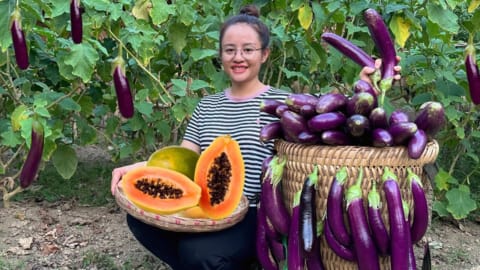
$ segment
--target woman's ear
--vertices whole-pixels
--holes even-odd
[[[261,62],[264,63],[265,63],[269,56],[270,52],[270,48],[265,48],[267,49],[262,50],[262,58]]]

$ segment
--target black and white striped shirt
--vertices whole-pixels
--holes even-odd
[[[259,133],[262,126],[273,121],[279,121],[276,117],[260,111],[259,109],[261,101],[267,99],[273,99],[284,101],[289,93],[281,90],[270,87],[266,87],[259,95],[248,99],[236,100],[230,96],[228,90],[215,94],[204,97],[199,103],[195,109],[185,132],[184,139],[199,145],[201,151],[205,150],[217,136],[228,134],[239,143],[245,165],[245,180],[244,193],[251,202],[251,206],[255,206],[261,187],[260,177],[262,161],[273,153],[273,142],[262,143],[259,139]]]

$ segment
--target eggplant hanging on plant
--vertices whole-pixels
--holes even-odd
[[[78,44],[82,42],[83,30],[82,15],[82,11],[80,5],[80,0],[71,0],[70,3],[70,11],[71,29],[71,33],[72,39],[74,43]]]
[[[35,119],[33,119],[32,123],[31,138],[31,142],[29,151],[26,159],[21,170],[19,178],[21,188],[27,188],[34,181],[38,171],[41,161],[43,152],[44,142],[44,132],[42,124]]]
[[[125,63],[121,55],[121,49],[119,55],[113,60],[113,71],[114,87],[116,92],[118,105],[121,115],[126,118],[130,118],[133,116],[134,112],[133,96],[132,95],[128,79],[125,73]]]
[[[471,35],[469,39],[469,42],[465,50],[466,54],[465,60],[465,64],[468,82],[470,95],[472,102],[476,105],[480,104],[480,74],[478,66],[476,63],[475,50],[473,43],[473,36]]]
[[[28,68],[29,64],[29,59],[27,46],[24,32],[22,28],[21,21],[21,15],[18,6],[13,12],[11,16],[10,23],[10,27],[12,40],[14,48],[16,62],[20,69],[24,70]]]

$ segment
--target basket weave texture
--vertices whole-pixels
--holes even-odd
[[[165,215],[161,215],[149,212],[139,208],[126,197],[120,185],[118,185],[115,194],[115,198],[118,205],[129,214],[143,222],[162,229],[170,231],[183,232],[189,232],[193,233],[200,232],[210,232],[222,230],[232,226],[241,221],[245,216],[248,210],[249,202],[247,198],[243,196],[238,206],[231,215],[223,219],[216,220],[199,218],[196,219],[180,216],[176,214]]]
[[[428,143],[426,148],[420,158],[416,159],[409,158],[407,148],[402,146],[388,147],[381,148],[361,146],[341,146],[305,145],[288,142],[281,140],[276,140],[275,147],[278,156],[287,158],[282,181],[282,187],[284,202],[290,212],[292,207],[294,194],[300,190],[306,177],[314,170],[314,166],[318,165],[319,179],[316,199],[316,211],[317,217],[323,217],[326,211],[327,196],[332,182],[337,171],[342,167],[347,167],[348,178],[344,186],[345,190],[355,182],[360,168],[363,168],[364,176],[362,186],[364,202],[367,208],[367,195],[374,180],[377,184],[377,189],[381,195],[382,202],[386,201],[381,190],[381,178],[386,166],[397,176],[403,199],[412,207],[412,195],[406,178],[408,167],[421,178],[425,190],[430,187],[426,174],[423,169],[424,165],[434,162],[438,156],[439,146],[435,140]],[[328,246],[322,236],[321,249],[321,254],[325,269],[346,270],[353,270],[357,269],[356,263],[347,261],[337,256]],[[390,261],[388,257],[380,257],[381,269],[390,269]],[[388,211],[384,202],[382,208],[382,216],[388,231]]]

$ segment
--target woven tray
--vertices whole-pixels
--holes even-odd
[[[129,214],[142,221],[153,226],[166,230],[181,232],[207,232],[218,231],[232,226],[241,221],[245,216],[248,210],[249,202],[247,198],[243,196],[237,209],[228,217],[220,220],[204,219],[194,219],[180,216],[175,214],[167,215],[161,215],[149,212],[139,208],[134,204],[128,200],[119,184],[115,193],[115,198],[118,205]]]
[[[294,194],[301,189],[305,178],[313,171],[315,165],[318,165],[319,177],[316,200],[316,213],[318,218],[325,215],[327,196],[333,179],[337,171],[343,166],[347,167],[348,178],[345,184],[345,189],[355,182],[360,167],[363,167],[364,177],[362,186],[365,208],[367,195],[372,185],[372,181],[376,181],[378,190],[382,197],[382,201],[385,201],[383,193],[380,189],[380,181],[385,167],[389,167],[397,176],[403,199],[411,206],[412,202],[412,197],[406,177],[408,168],[421,177],[424,188],[427,193],[431,192],[431,187],[422,166],[435,162],[440,147],[436,141],[430,141],[419,159],[409,159],[407,148],[402,146],[381,148],[357,146],[347,146],[303,145],[279,140],[274,143],[278,156],[283,156],[287,158],[282,181],[282,187],[284,202],[291,214],[291,210]],[[357,264],[346,261],[337,256],[328,246],[324,239],[322,239],[321,250],[322,259],[324,263],[325,269],[346,270],[352,270],[357,269]],[[390,262],[389,257],[382,257],[380,261],[381,269],[390,269]],[[388,212],[385,202],[382,206],[382,216],[388,230]]]

